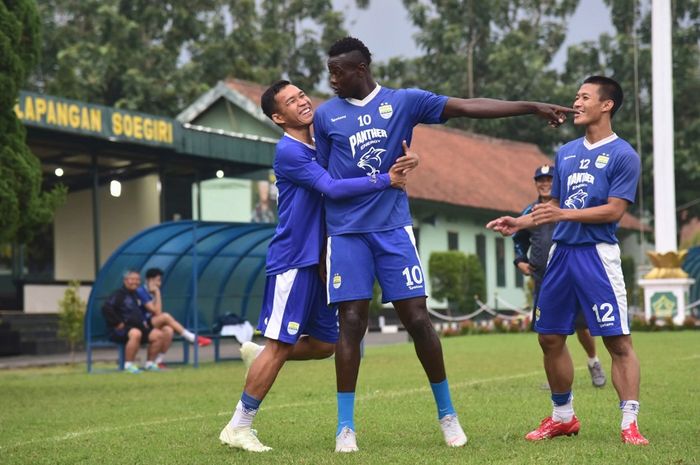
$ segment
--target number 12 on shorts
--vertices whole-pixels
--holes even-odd
[[[597,304],[592,307],[592,308],[596,316],[596,318],[599,323],[614,322],[615,318],[613,314],[614,308],[611,303],[602,303],[599,308]]]

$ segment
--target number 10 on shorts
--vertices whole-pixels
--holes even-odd
[[[411,289],[415,289],[417,287],[421,287],[423,281],[423,277],[421,267],[417,265],[411,267],[405,267],[402,272],[406,280],[406,286]]]

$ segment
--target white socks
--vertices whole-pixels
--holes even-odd
[[[552,419],[556,422],[560,422],[567,423],[571,421],[574,415],[573,400],[573,395],[570,395],[569,399],[567,403],[563,405],[557,405],[553,404],[553,410]]]
[[[236,428],[243,427],[251,427],[254,418],[258,411],[258,409],[248,409],[244,407],[242,402],[239,400],[233,415],[229,423],[232,427]]]
[[[599,362],[599,358],[596,356],[592,358],[588,358],[588,367],[593,367],[597,361],[598,362]]]
[[[163,362],[165,354],[163,353],[159,353],[155,359],[155,363],[158,365],[159,365]]]
[[[195,335],[191,332],[186,329],[183,329],[181,336],[187,340],[188,342],[193,343],[195,342]]]
[[[622,415],[621,429],[624,430],[628,428],[631,424],[636,422],[637,420],[639,409],[639,402],[634,400],[620,401],[620,408],[622,411],[623,417]]]

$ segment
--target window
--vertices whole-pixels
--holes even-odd
[[[524,276],[517,267],[513,267],[515,274],[515,281],[516,287],[520,288],[524,287]]]
[[[420,252],[420,228],[416,227],[413,227],[413,232],[415,240],[415,246],[417,251]]]
[[[459,237],[457,232],[447,232],[448,250],[458,250],[459,248]]]
[[[485,274],[487,276],[486,257],[486,237],[482,234],[476,234],[476,252]]]
[[[497,287],[506,287],[506,274],[505,245],[505,240],[501,237],[496,237],[496,269]]]

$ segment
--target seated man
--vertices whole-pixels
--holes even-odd
[[[138,271],[128,269],[123,276],[123,286],[112,294],[103,305],[102,311],[110,330],[110,341],[125,344],[125,362],[124,369],[129,373],[140,373],[141,371],[134,362],[140,345],[144,343],[148,343],[147,360],[144,369],[151,371],[159,371],[158,367],[154,360],[158,353],[162,352],[162,347],[169,345],[171,336],[157,328],[151,327],[144,315],[136,291],[140,284],[140,276]]]
[[[145,274],[145,284],[137,288],[136,293],[140,301],[145,318],[151,328],[156,328],[162,331],[168,335],[165,342],[161,348],[160,353],[156,356],[155,363],[161,368],[166,368],[163,360],[165,354],[169,348],[172,341],[173,332],[178,334],[191,343],[195,343],[195,335],[186,329],[168,313],[163,311],[161,293],[163,270],[156,268],[149,268]],[[208,346],[212,343],[211,339],[199,335],[196,340],[200,347]]]

